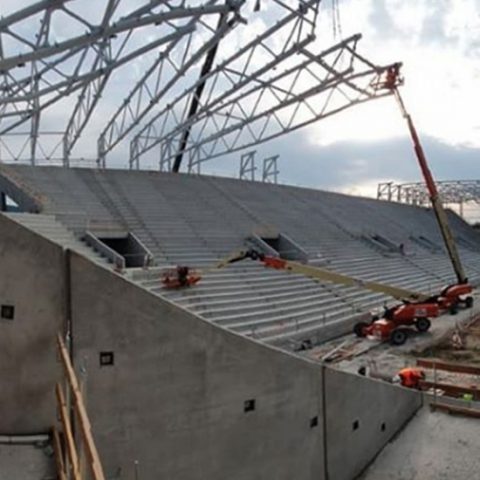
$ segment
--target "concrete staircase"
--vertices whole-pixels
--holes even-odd
[[[195,314],[209,321],[250,337],[270,343],[294,347],[306,340],[318,342],[327,338],[331,338],[350,330],[353,322],[363,312],[358,307],[344,298],[339,291],[333,289],[331,285],[321,284],[303,276],[267,269],[258,264],[248,262],[242,266],[232,266],[222,270],[204,272],[201,282],[195,286],[179,290],[167,290],[162,287],[161,278],[164,269],[161,268],[132,272],[129,277],[138,284],[156,294],[175,302]]]
[[[94,250],[84,242],[74,235],[75,234],[57,220],[55,215],[41,214],[15,213],[9,213],[8,217],[44,237],[60,245],[65,249],[69,249],[79,253],[97,263],[104,265],[108,265],[109,261],[99,253]]]
[[[296,275],[266,269],[254,262],[243,262],[219,271],[209,270],[218,260],[245,246],[245,239],[254,233],[261,237],[267,232],[284,233],[309,254],[309,263],[367,280],[373,280],[426,293],[438,292],[443,285],[456,281],[450,263],[445,253],[434,215],[426,209],[314,190],[203,176],[134,171],[45,168],[20,167],[18,173],[45,198],[45,214],[32,219],[31,228],[43,229],[47,237],[60,236],[60,243],[75,244],[87,255],[86,246],[78,243],[78,236],[92,225],[115,224],[135,234],[155,256],[156,268],[129,272],[128,277],[153,293],[166,297],[205,319],[245,335],[282,346],[295,346],[307,340],[320,341],[348,330],[359,315],[392,300],[383,295],[358,288],[321,283]],[[480,282],[480,236],[457,217],[452,216],[455,234],[460,239],[459,250],[472,283]],[[161,288],[161,275],[166,267],[181,264],[203,270],[203,281],[195,287],[178,291],[167,291]],[[384,249],[365,239],[380,235],[393,246],[405,245],[405,255],[395,249]],[[411,240],[412,236],[423,237],[440,248],[431,249]],[[45,221],[49,227],[39,225],[40,218],[55,215],[62,223],[55,226],[55,217]]]

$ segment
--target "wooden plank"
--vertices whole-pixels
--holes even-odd
[[[84,405],[83,400],[77,379],[66,347],[60,334],[57,334],[57,340],[62,362],[64,366],[67,378],[71,388],[74,401],[75,412],[79,420],[80,429],[85,445],[85,449],[89,458],[91,472],[95,480],[105,480],[105,476],[103,470],[98,453],[93,438],[91,430],[91,425]]]
[[[440,402],[435,404],[431,404],[431,408],[434,410],[439,410],[444,411],[448,413],[455,413],[475,418],[480,418],[480,410],[472,409],[470,408],[457,406],[445,403]]]
[[[330,357],[337,353],[342,349],[344,348],[348,341],[347,339],[340,344],[331,350],[320,358],[321,361],[329,361]]]
[[[465,393],[473,395],[473,400],[480,400],[480,391],[478,387],[462,385],[458,385],[443,383],[438,383],[427,381],[420,381],[421,388],[425,390],[431,388],[435,388],[443,390],[447,395],[456,397],[460,397]]]
[[[480,367],[474,365],[453,363],[435,359],[427,359],[421,358],[417,360],[417,366],[431,369],[435,368],[439,370],[476,375],[480,375]]]
[[[70,421],[62,388],[58,382],[55,388],[61,421],[66,442],[68,455],[70,460],[74,480],[81,480],[80,475],[77,453],[72,431]]]
[[[66,480],[66,475],[65,466],[63,458],[63,449],[62,449],[58,431],[54,426],[52,430],[53,444],[54,452],[56,463],[58,478],[60,480]]]

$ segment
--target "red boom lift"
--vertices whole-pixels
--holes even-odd
[[[371,336],[383,340],[388,340],[395,345],[402,345],[408,338],[404,326],[414,326],[420,332],[426,332],[431,326],[430,318],[438,316],[441,309],[455,313],[458,305],[463,304],[468,308],[473,307],[473,299],[470,295],[473,289],[465,275],[457,249],[432,175],[428,167],[427,161],[412,119],[406,109],[398,90],[403,81],[399,74],[401,64],[397,64],[387,70],[385,79],[374,87],[391,90],[397,99],[403,116],[406,120],[420,167],[428,189],[430,198],[446,248],[457,278],[457,283],[445,287],[438,295],[430,296],[415,292],[374,282],[363,281],[345,275],[296,262],[268,256],[254,250],[241,252],[219,263],[215,268],[222,268],[227,265],[248,258],[261,261],[268,268],[279,269],[301,274],[317,280],[323,280],[346,285],[353,285],[385,294],[402,301],[402,303],[386,309],[381,318],[373,317],[371,323],[363,322],[357,323],[354,328],[355,334],[360,337]],[[198,273],[192,272],[186,267],[177,267],[178,270],[167,273],[163,280],[164,288],[178,288],[194,285],[202,279]]]
[[[402,345],[407,340],[407,331],[404,327],[414,327],[420,332],[426,332],[431,326],[429,318],[439,316],[439,307],[437,303],[433,302],[429,296],[416,292],[371,281],[365,281],[332,271],[292,261],[266,255],[255,250],[251,249],[239,252],[217,264],[215,268],[222,268],[228,265],[245,259],[249,259],[262,262],[265,267],[286,271],[303,275],[318,281],[326,281],[339,284],[363,288],[390,296],[403,302],[397,305],[386,309],[381,318],[373,317],[371,322],[361,322],[356,325],[354,331],[359,336],[372,336],[381,340],[388,340],[395,345]],[[164,279],[164,287],[169,288],[180,287],[179,283]],[[191,282],[186,281],[184,286],[199,282],[199,273],[194,273]]]
[[[428,191],[430,200],[440,229],[441,234],[457,279],[457,283],[446,286],[438,296],[432,297],[431,301],[437,303],[441,309],[446,309],[453,313],[455,313],[459,305],[463,304],[465,307],[470,308],[473,306],[472,287],[469,283],[464,271],[456,246],[454,238],[448,223],[447,215],[445,211],[432,174],[428,166],[427,160],[414,124],[411,116],[407,111],[403,100],[398,89],[404,82],[400,74],[401,63],[388,68],[385,81],[376,85],[377,88],[387,89],[393,92],[399,106],[402,115],[406,121],[413,144],[415,153]]]

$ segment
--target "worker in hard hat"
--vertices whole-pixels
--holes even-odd
[[[420,382],[426,378],[425,372],[422,369],[410,367],[408,367],[399,371],[397,374],[392,380],[393,383],[399,383],[403,386],[409,388],[420,389]]]

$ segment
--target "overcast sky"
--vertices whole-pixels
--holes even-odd
[[[402,89],[403,96],[420,132],[431,167],[437,179],[480,179],[480,0],[339,0],[340,20],[334,39],[332,0],[323,0],[317,28],[318,42],[320,49],[358,32],[364,34],[358,50],[379,65],[401,60],[406,84]],[[366,195],[375,195],[377,183],[383,181],[408,182],[421,180],[405,124],[392,97],[357,107],[267,144],[258,147],[257,162],[258,167],[264,157],[279,154],[280,182],[290,184],[295,184]],[[206,164],[202,171],[232,175],[238,175],[240,152],[231,156]],[[106,97],[99,106],[96,119],[91,122],[95,136],[114,104]],[[26,1],[2,0],[3,14],[9,13]],[[113,80],[122,93],[115,94],[115,104],[126,93],[123,75]],[[112,158],[115,163],[127,155],[128,147],[127,143]],[[84,141],[90,147],[96,145],[96,138],[86,135]],[[135,65],[127,75],[141,75]],[[262,8],[266,9],[268,0],[262,0]]]
[[[480,179],[480,0],[341,0],[340,5],[341,30],[344,38],[358,31],[364,35],[358,47],[371,59],[381,64],[398,60],[403,62],[405,81],[402,93],[419,131],[432,169],[437,179]],[[375,195],[377,182],[385,181],[408,182],[421,180],[404,122],[392,97],[348,111],[258,149],[258,157],[279,153],[280,178],[282,182],[308,185],[359,194]],[[325,0],[318,27],[322,42],[332,33],[331,0]],[[214,168],[221,169],[217,161]]]

